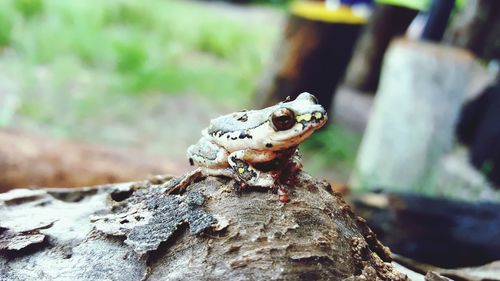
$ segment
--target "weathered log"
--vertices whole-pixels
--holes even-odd
[[[168,161],[159,157],[145,157],[144,153],[127,149],[120,149],[65,140],[30,135],[10,130],[0,130],[0,192],[19,187],[31,187],[35,186],[54,187],[62,187],[85,186],[143,179],[150,175],[163,174],[167,172],[174,173],[179,172],[174,169],[174,165],[168,165]]]
[[[391,266],[388,248],[380,244],[363,219],[354,215],[350,208],[338,194],[332,192],[327,183],[317,181],[305,174],[299,174],[296,186],[289,187],[291,203],[278,202],[276,195],[266,191],[251,190],[240,195],[230,191],[235,181],[210,177],[189,186],[184,194],[165,195],[180,179],[176,178],[157,185],[147,182],[78,189],[16,190],[0,195],[0,280],[247,280],[409,280]]]
[[[381,83],[374,104],[369,122],[363,138],[351,180],[351,187],[360,188],[381,187],[396,190],[414,190],[431,194],[436,184],[436,168],[442,156],[452,148],[455,127],[473,71],[478,66],[472,55],[465,50],[439,46],[431,43],[414,42],[406,40],[396,40],[391,46],[385,58]]]

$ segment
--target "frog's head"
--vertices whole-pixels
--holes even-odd
[[[306,92],[299,95],[295,100],[282,102],[275,106],[270,108],[272,111],[269,116],[269,125],[272,131],[266,138],[266,147],[276,150],[284,149],[296,146],[306,139],[316,130],[322,127],[327,122],[327,114],[324,108],[318,102],[316,97]]]

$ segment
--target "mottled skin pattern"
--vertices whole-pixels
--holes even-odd
[[[286,198],[286,193],[280,184],[283,180],[283,174],[292,175],[302,167],[296,156],[296,147],[316,130],[323,126],[327,120],[327,116],[323,107],[317,103],[317,99],[309,93],[302,93],[294,101],[285,101],[265,109],[236,112],[216,118],[210,121],[210,126],[202,131],[202,136],[196,144],[189,147],[187,153],[191,164],[199,166],[198,174],[228,176],[236,179],[244,186],[259,186],[273,188],[278,187],[278,192],[282,200]]]

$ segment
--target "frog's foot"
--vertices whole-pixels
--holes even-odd
[[[255,170],[256,176],[251,178],[247,180],[242,180],[240,179],[236,181],[235,186],[236,191],[238,195],[241,195],[241,192],[250,187],[250,186],[265,187],[269,188],[278,194],[278,200],[285,203],[290,201],[287,190],[285,188],[279,181],[281,174],[279,171],[264,172]]]
[[[299,161],[296,159],[291,158],[287,164],[285,168],[281,173],[278,181],[286,185],[291,186],[295,185],[297,182],[297,176],[303,168],[303,164]]]
[[[299,169],[297,170],[292,171],[294,172],[288,172],[283,174],[280,180],[280,182],[288,186],[293,186],[297,185],[298,181],[298,175],[301,170]]]
[[[271,172],[263,172],[256,169],[247,163],[242,161],[238,161],[234,169],[238,177],[243,184],[244,185],[251,186],[270,187],[274,186],[276,181]]]
[[[234,182],[233,188],[237,195],[239,196],[241,195],[243,191],[247,190],[250,186],[245,182],[241,181],[238,177]]]
[[[280,170],[272,170],[270,173],[271,177],[273,178],[275,182],[278,182],[280,179],[282,175],[282,171]]]
[[[185,175],[181,181],[174,186],[166,190],[166,194],[179,194],[185,191],[188,186],[193,183],[201,180],[209,176],[219,176],[231,178],[235,178],[234,172],[230,168],[214,169],[200,167]]]
[[[279,186],[277,191],[279,200],[280,201],[284,203],[288,202],[290,201],[287,190],[282,186]]]
[[[228,159],[229,164],[231,168],[237,176],[240,181],[245,183],[251,186],[261,186],[262,172],[258,170],[251,165],[247,162],[234,156]]]
[[[292,160],[289,164],[287,168],[288,168],[288,173],[291,174],[295,174],[301,171],[303,167],[303,164],[300,162]]]

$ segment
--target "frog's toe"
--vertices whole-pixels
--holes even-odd
[[[284,203],[288,202],[290,201],[287,190],[284,187],[280,186],[277,191],[279,200],[280,201]]]
[[[278,181],[280,179],[281,175],[281,171],[277,170],[273,170],[275,171],[271,171],[270,173],[271,177],[275,180],[273,181]]]

